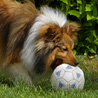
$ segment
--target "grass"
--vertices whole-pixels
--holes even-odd
[[[34,83],[34,84],[37,89],[34,89],[34,88],[27,85],[23,83],[19,82],[15,83],[14,81],[12,84],[12,81],[3,76],[0,79],[0,98],[97,98],[98,96],[98,82],[97,80],[93,81],[92,80],[93,78],[98,77],[98,57],[91,59],[87,58],[89,57],[83,56],[77,56],[77,58],[80,63],[80,65],[79,65],[84,72],[85,76],[85,86],[83,90],[81,91],[73,91],[69,92],[65,91],[56,91],[53,89],[52,89],[49,78],[47,78],[37,83]]]

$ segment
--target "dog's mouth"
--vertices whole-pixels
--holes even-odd
[[[53,71],[58,65],[59,65],[63,63],[63,60],[59,59],[57,59],[52,63],[51,67]]]

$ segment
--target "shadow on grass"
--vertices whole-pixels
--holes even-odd
[[[8,85],[9,87],[13,87],[14,85],[13,80],[5,76],[1,75],[0,78],[0,84],[4,85]]]

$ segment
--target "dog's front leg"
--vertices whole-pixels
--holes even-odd
[[[4,70],[4,73],[10,76],[16,81],[19,80],[17,81],[22,81],[26,83],[27,84],[32,86],[32,81],[31,77],[28,72],[24,67],[23,65],[19,64],[15,64],[7,66]]]

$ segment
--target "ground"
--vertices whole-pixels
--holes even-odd
[[[12,82],[12,80],[5,78],[7,77],[2,76],[0,79],[0,98],[98,98],[98,79],[97,81],[98,75],[98,57],[93,58],[89,58],[86,56],[77,56],[77,58],[80,64],[79,63],[79,67],[84,71],[85,77],[85,81],[86,79],[84,89],[81,91],[73,91],[69,92],[65,91],[56,91],[53,89],[52,88],[50,82],[50,77],[47,78],[37,83],[34,83],[34,84],[36,88],[36,89],[25,84],[20,82],[14,83],[16,82]]]

